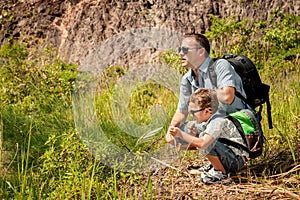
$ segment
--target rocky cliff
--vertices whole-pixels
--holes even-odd
[[[92,49],[111,36],[128,29],[146,27],[163,27],[180,32],[194,31],[203,32],[210,27],[209,14],[218,15],[223,18],[230,16],[235,15],[240,19],[248,18],[253,19],[267,19],[273,9],[278,8],[284,13],[299,15],[300,4],[298,0],[197,0],[107,0],[34,0],[27,1],[23,0],[2,0],[0,3],[0,22],[0,40],[2,44],[12,38],[20,38],[29,45],[45,45],[52,44],[64,60],[80,64],[84,58]]]

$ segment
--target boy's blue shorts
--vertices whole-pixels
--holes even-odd
[[[221,162],[227,173],[235,173],[243,169],[245,163],[242,157],[243,156],[237,155],[233,152],[231,148],[230,148],[225,144],[218,141],[217,141],[215,145],[208,154],[214,156],[218,156]]]

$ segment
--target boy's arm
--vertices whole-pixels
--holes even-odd
[[[165,138],[167,142],[173,144],[174,137],[173,139],[173,137],[170,133],[170,127],[180,127],[185,121],[186,117],[188,113],[187,111],[183,110],[177,110],[174,115],[171,122],[169,127],[167,131],[166,137]]]
[[[205,149],[209,147],[215,139],[211,136],[209,134],[205,134],[203,137],[199,138],[191,135],[184,132],[183,133],[181,138],[185,141],[191,144],[191,145],[201,149]]]
[[[169,130],[170,130],[170,134],[175,137],[178,137],[182,139],[188,143],[192,146],[202,149],[205,149],[209,147],[215,139],[215,138],[211,136],[208,134],[204,134],[204,136],[200,138],[194,136],[189,134],[182,131],[178,128],[176,127],[170,127]]]

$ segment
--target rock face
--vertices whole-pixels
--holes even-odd
[[[192,31],[203,32],[210,27],[209,14],[218,15],[223,18],[230,16],[235,15],[242,19],[248,18],[253,19],[267,19],[273,9],[278,7],[283,13],[299,15],[300,5],[299,0],[216,0],[127,0],[51,0],[47,1],[39,0],[2,0],[0,3],[1,12],[0,19],[0,40],[2,44],[10,38],[21,38],[30,45],[52,44],[58,51],[63,60],[80,64],[86,55],[95,47],[105,40],[113,35],[132,28],[153,27],[162,27],[182,33]]]

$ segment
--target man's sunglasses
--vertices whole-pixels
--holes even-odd
[[[189,112],[193,115],[198,112],[202,111],[206,108],[202,108],[198,110],[190,110]]]
[[[187,54],[190,49],[201,49],[202,47],[195,48],[191,48],[183,46],[178,48],[178,53],[182,52],[181,51],[185,54]]]

